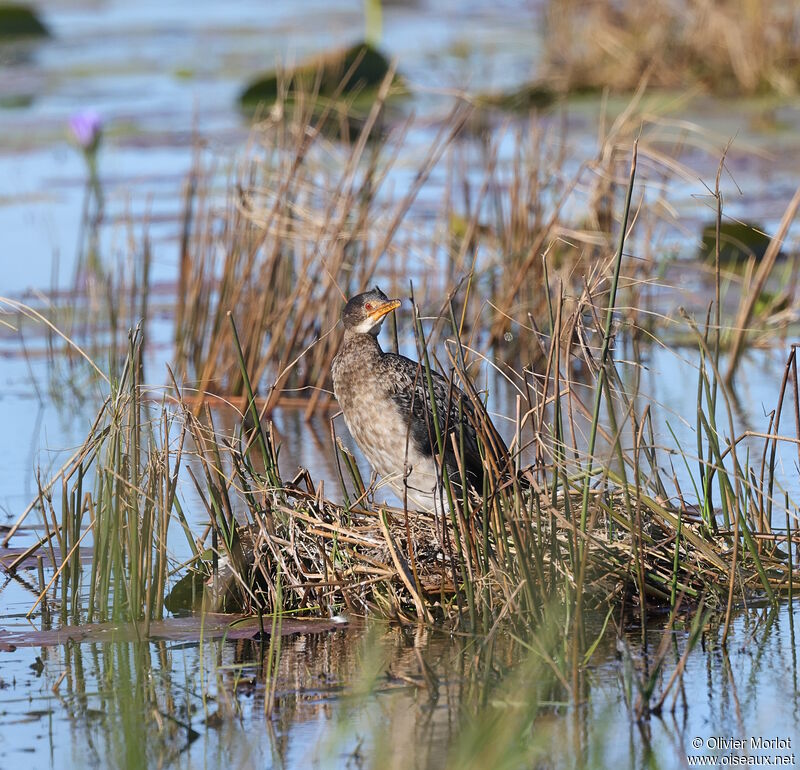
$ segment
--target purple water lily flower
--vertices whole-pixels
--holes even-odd
[[[68,124],[71,132],[78,145],[88,154],[93,154],[96,150],[99,144],[103,127],[103,122],[101,116],[96,110],[90,109],[86,109],[72,115],[69,119]]]

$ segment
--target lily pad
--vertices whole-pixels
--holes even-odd
[[[197,570],[190,569],[175,585],[164,599],[164,606],[170,612],[177,615],[181,615],[189,613],[200,608],[206,589],[206,574]]]
[[[45,569],[49,569],[60,566],[62,558],[58,545],[54,543],[52,555],[56,560],[56,564],[51,563],[51,550],[44,544],[38,544],[29,548],[0,547],[0,570],[11,572],[24,569],[36,569],[38,565],[38,557],[42,555]],[[78,549],[78,556],[81,564],[88,565],[92,563],[93,553],[92,548],[82,547]]]
[[[11,110],[16,109],[22,109],[30,107],[33,103],[35,99],[35,95],[26,93],[24,94],[12,94],[4,96],[0,96],[0,109],[7,109]]]
[[[0,40],[24,37],[44,37],[49,36],[49,31],[34,10],[24,5],[11,3],[0,3]]]
[[[538,82],[526,83],[518,88],[500,92],[492,92],[479,94],[476,101],[479,106],[489,107],[516,113],[521,113],[550,106],[555,100],[556,94],[550,87]]]
[[[280,84],[284,82],[289,92],[313,91],[319,81],[318,96],[330,98],[336,93],[346,75],[351,74],[340,90],[343,97],[357,92],[361,95],[372,93],[380,86],[389,71],[390,61],[378,50],[368,43],[362,42],[347,48],[317,57],[283,73],[275,71],[264,73],[249,83],[239,96],[240,105],[247,110],[252,110],[262,103],[272,104],[278,97]],[[399,84],[400,80],[396,76],[395,83]]]
[[[722,222],[720,230],[720,264],[732,265],[738,262],[743,262],[753,256],[759,262],[763,257],[772,239],[765,232],[763,226],[752,222]],[[714,261],[716,246],[716,223],[705,224],[702,231],[701,244],[698,256],[701,260]]]
[[[87,643],[130,642],[144,639],[183,642],[195,642],[202,638],[252,639],[262,634],[269,635],[272,625],[271,617],[259,618],[232,614],[206,613],[206,614],[152,621],[145,637],[143,622],[137,625],[111,623],[89,624],[78,626],[65,626],[57,629],[45,630],[26,629],[22,631],[6,631],[0,628],[0,649],[18,647],[50,647],[70,643]],[[342,624],[334,620],[310,618],[306,619],[283,617],[280,626],[281,636],[326,633],[342,628]]]

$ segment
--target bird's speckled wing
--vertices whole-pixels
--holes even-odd
[[[388,353],[382,356],[382,363],[385,367],[383,380],[409,429],[409,437],[424,454],[432,456],[437,445],[427,381],[423,367],[404,356]],[[458,465],[450,436],[455,435],[456,444],[460,446],[463,434],[465,464],[469,483],[480,490],[482,485],[483,465],[477,441],[475,426],[476,419],[473,405],[461,389],[437,372],[432,371],[433,391],[440,428],[448,431],[445,437],[445,459],[451,476],[457,472]]]

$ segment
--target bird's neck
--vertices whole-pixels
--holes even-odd
[[[367,333],[357,333],[346,329],[340,352],[346,351],[366,358],[375,357],[380,357],[383,352],[381,347],[375,335]]]
[[[377,339],[373,335],[346,331],[338,353],[332,363],[332,377],[335,395],[346,416],[348,411],[357,407],[358,402],[375,388],[377,375],[383,354]]]

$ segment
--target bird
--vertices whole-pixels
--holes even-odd
[[[478,416],[475,404],[462,390],[439,373],[431,369],[432,389],[428,384],[426,373],[421,364],[402,355],[383,351],[377,337],[385,318],[402,304],[400,299],[390,299],[377,287],[348,299],[342,314],[344,337],[331,366],[333,389],[349,432],[374,471],[393,489],[408,508],[440,514],[446,510],[446,498],[442,482],[442,465],[446,470],[454,491],[463,497],[463,492],[482,494],[487,465],[509,468],[508,450],[485,412]],[[440,453],[433,418],[431,391],[445,451]],[[493,458],[484,462],[480,447]],[[462,466],[468,489],[462,490]],[[482,426],[480,446],[476,426]]]

